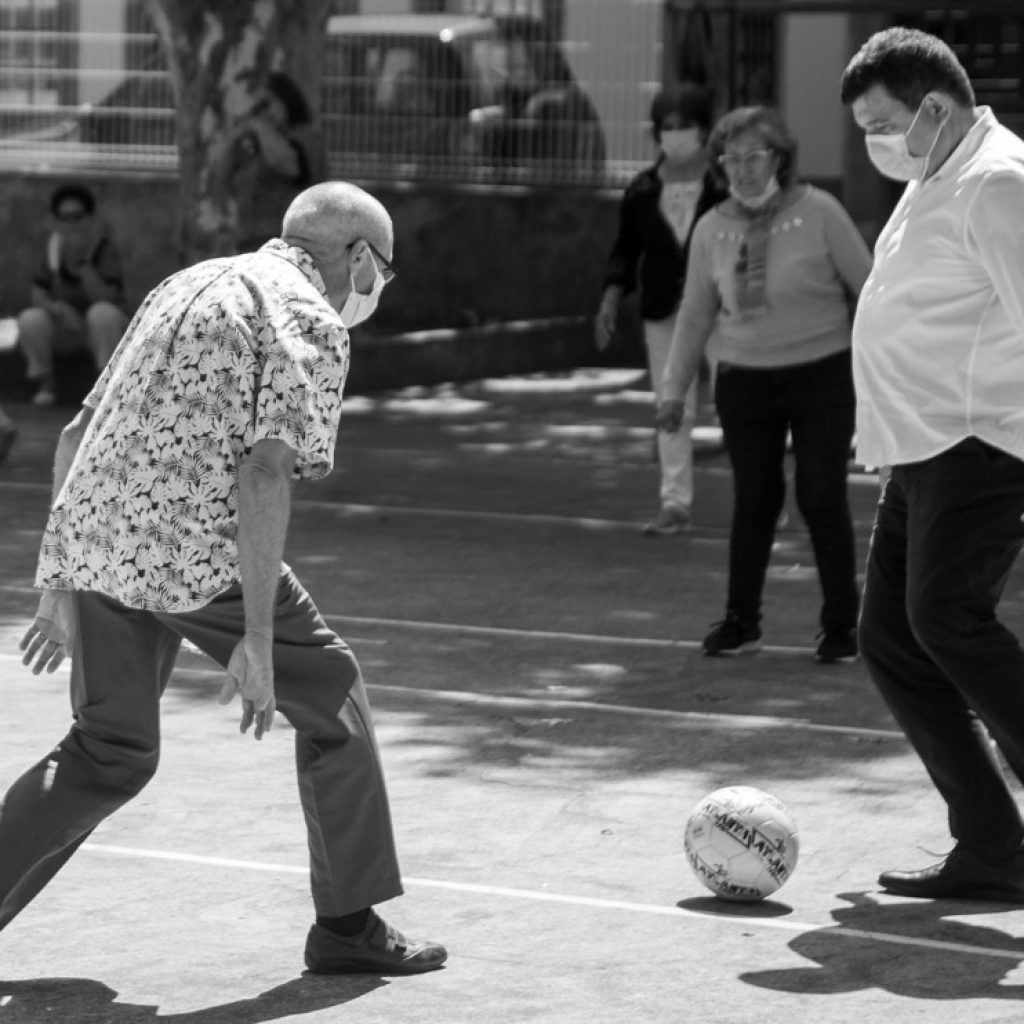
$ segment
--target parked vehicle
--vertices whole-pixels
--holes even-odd
[[[538,20],[525,16],[408,15],[340,15],[329,18],[321,99],[321,122],[330,172],[336,176],[409,174],[440,178],[519,179],[533,175],[575,181],[601,178],[605,165],[605,144],[596,109],[574,78],[558,43]],[[161,51],[156,51],[146,67],[132,72],[101,101],[80,107],[75,116],[30,132],[39,142],[78,142],[107,151],[173,153],[175,144],[175,100]]]
[[[596,110],[576,81],[559,46],[539,21],[525,16],[486,17],[439,15],[351,15],[331,17],[324,82],[323,117],[325,140],[332,167],[346,169],[367,161],[411,163],[429,170],[456,166],[494,171],[537,168],[538,163],[568,176],[600,176],[604,171],[605,145]]]

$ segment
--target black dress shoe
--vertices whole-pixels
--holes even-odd
[[[885,872],[879,876],[879,883],[886,891],[899,895],[929,899],[952,898],[986,900],[1010,903],[1024,903],[1024,851],[996,862],[983,861],[966,849],[957,845],[944,861],[919,871],[895,871]]]

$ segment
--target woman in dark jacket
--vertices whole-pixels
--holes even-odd
[[[690,234],[699,217],[727,195],[709,168],[705,149],[712,121],[712,95],[693,83],[679,83],[659,91],[651,106],[651,124],[660,155],[654,164],[640,173],[628,186],[621,202],[618,233],[610,254],[603,295],[595,324],[595,342],[601,351],[607,347],[614,331],[620,300],[639,285],[641,313],[655,404],[661,400],[661,378],[670,348],[676,313],[680,304],[686,272]],[[697,413],[697,383],[688,392],[683,426],[677,433],[658,432],[658,452],[661,471],[660,510],[644,531],[651,535],[670,535],[689,528],[693,490],[693,464],[691,430]]]

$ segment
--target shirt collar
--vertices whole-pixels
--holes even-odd
[[[975,122],[938,171],[927,179],[925,183],[935,180],[941,180],[948,175],[957,173],[976,153],[991,130],[999,124],[990,106],[979,106],[978,116]]]
[[[295,266],[317,289],[326,299],[327,291],[322,276],[312,255],[303,248],[289,244],[279,238],[274,238],[263,245],[259,251],[270,253],[281,258]]]

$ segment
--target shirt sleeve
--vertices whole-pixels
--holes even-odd
[[[340,324],[303,324],[301,318],[292,317],[285,328],[269,328],[270,340],[266,345],[255,404],[253,443],[264,438],[283,441],[296,452],[295,477],[318,480],[331,471],[339,422],[342,392],[349,364],[349,344],[347,332]]]
[[[853,296],[858,296],[870,272],[872,264],[872,255],[861,233],[841,203],[828,193],[822,192],[823,208],[826,240],[832,261],[842,281]]]
[[[711,263],[712,257],[709,241],[711,231],[710,212],[702,217],[693,230],[683,298],[676,321],[672,342],[662,379],[663,392],[666,399],[683,399],[699,366],[700,361],[716,322],[720,304],[720,293],[714,277]]]
[[[1020,223],[1020,212],[1024,207],[1024,169],[993,172],[982,181],[967,214],[967,244],[987,272],[999,298],[1020,335],[1024,340],[1024,276],[1020,270],[1024,265],[1024,235]]]
[[[109,237],[103,237],[93,257],[93,262],[100,277],[109,285],[115,287],[116,291],[112,301],[116,304],[120,304],[123,299],[123,273],[121,257],[115,242]]]
[[[50,247],[53,243],[49,237],[34,265],[31,284],[49,293],[52,288],[54,275],[50,265],[49,252]]]
[[[636,287],[638,265],[644,250],[644,244],[638,221],[639,214],[635,192],[632,187],[627,189],[620,204],[617,233],[609,255],[604,282],[604,286],[616,285],[622,288],[624,294],[630,294]]]

